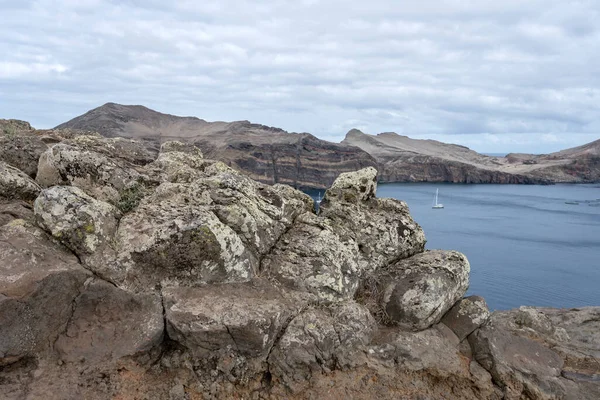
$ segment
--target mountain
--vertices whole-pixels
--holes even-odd
[[[559,182],[583,183],[600,181],[600,140],[578,147],[544,155],[512,153],[504,157],[482,155],[466,147],[432,140],[417,140],[391,132],[369,135],[356,129],[350,130],[340,144],[324,141],[308,133],[290,133],[281,129],[244,121],[226,122],[210,122],[194,117],[182,117],[161,113],[139,105],[123,105],[108,103],[56,127],[60,129],[95,131],[107,137],[124,137],[142,140],[150,150],[156,154],[161,143],[170,140],[180,140],[200,147],[207,157],[224,161],[229,165],[245,172],[254,179],[266,183],[285,183],[298,188],[324,188],[329,186],[340,173],[357,170],[369,166],[378,167],[381,182],[433,182],[543,184]]]
[[[95,131],[107,137],[124,137],[143,140],[152,149],[157,152],[161,143],[170,140],[178,140],[194,144],[200,148],[207,157],[223,161],[234,167],[244,171],[254,179],[266,183],[286,183],[298,188],[325,188],[332,184],[336,177],[341,173],[377,165],[375,159],[363,150],[352,146],[327,142],[307,133],[289,133],[281,129],[244,121],[228,122],[210,122],[194,117],[181,117],[161,113],[139,105],[121,105],[113,103],[108,103],[56,127],[55,129],[82,129]]]
[[[374,157],[379,165],[381,182],[425,182],[490,183],[555,183],[562,182],[579,183],[600,181],[600,140],[581,146],[546,155],[517,154],[512,152],[505,157],[498,157],[483,155],[460,145],[448,144],[433,140],[419,140],[389,132],[372,135],[354,129],[348,132],[342,144],[359,147]]]

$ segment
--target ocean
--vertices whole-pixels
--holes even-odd
[[[471,283],[467,294],[483,295],[492,310],[517,308],[522,305],[568,308],[600,304],[600,185],[572,185],[560,184],[547,186],[525,185],[419,184],[379,184],[377,196],[401,199],[407,202],[412,216],[424,229],[427,240],[426,249],[451,249],[460,251],[468,257],[471,265]],[[439,202],[445,205],[443,209],[431,209],[436,189],[439,189]]]

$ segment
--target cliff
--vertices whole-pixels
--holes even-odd
[[[470,266],[466,256],[455,251],[424,251],[425,237],[403,201],[377,198],[377,171],[372,167],[340,175],[326,192],[317,214],[311,198],[287,185],[262,185],[221,162],[205,159],[200,149],[175,141],[164,142],[155,156],[139,141],[59,130],[42,133],[23,128],[2,138],[14,165],[38,157],[36,172],[30,174],[0,159],[0,397],[4,399],[138,399],[293,398],[464,399],[594,399],[600,398],[600,307],[566,310],[524,308],[490,314],[482,297],[463,297],[469,285]],[[16,140],[27,144],[18,158]]]
[[[297,188],[327,188],[339,173],[357,170],[369,166],[375,166],[376,162],[369,154],[355,147],[327,142],[306,133],[299,134],[289,133],[281,129],[251,123],[247,121],[227,122],[209,122],[193,117],[181,117],[160,113],[141,106],[130,106],[108,103],[60,125],[56,129],[70,128],[98,132],[106,137],[122,137],[143,140],[151,151],[157,152],[161,143],[171,140],[177,140],[196,145],[201,148],[207,157],[221,161],[234,168],[243,171],[252,178],[264,183],[285,183]]]
[[[579,147],[545,155],[509,154],[505,157],[495,157],[483,155],[462,146],[444,143],[432,140],[421,140],[413,139],[393,133],[383,133],[376,135],[369,135],[355,129],[348,132],[342,143],[363,149],[377,160],[381,182],[430,182],[535,184],[560,183],[587,183],[600,181],[600,140]]]

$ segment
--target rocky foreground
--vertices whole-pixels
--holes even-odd
[[[219,162],[205,159],[199,149],[177,142],[165,142],[155,156],[140,142],[66,130],[41,132],[36,143],[15,137],[4,143],[0,167],[0,399],[273,399],[277,398],[348,399],[600,399],[600,307],[565,310],[527,308],[490,314],[482,297],[464,297],[469,284],[470,267],[466,257],[456,251],[424,251],[425,237],[403,201],[376,198],[376,171],[373,167],[340,175],[327,191],[317,215],[311,198],[285,185],[263,185]]]

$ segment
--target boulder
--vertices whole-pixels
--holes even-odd
[[[0,365],[14,362],[22,358],[41,354],[49,348],[63,330],[72,313],[72,301],[79,293],[85,280],[92,275],[79,265],[76,257],[54,242],[41,230],[21,220],[14,220],[0,228],[0,303]]]
[[[201,177],[205,176],[204,169],[208,166],[212,165],[215,161],[208,161],[204,160],[201,150],[196,146],[176,141],[169,141],[162,144],[160,150],[158,157],[155,161],[148,165],[147,169],[153,175],[159,176],[161,181],[184,183],[189,183]]]
[[[13,121],[13,123],[7,123],[4,119],[5,123],[0,122],[0,161],[10,165],[22,171],[30,177],[34,179],[37,172],[37,166],[40,155],[47,150],[47,146],[34,131],[28,123],[20,123],[24,121]]]
[[[369,200],[375,198],[377,187],[377,170],[371,166],[358,171],[342,173],[338,177],[326,192],[322,202],[324,206],[331,202],[337,202],[353,204],[358,204]]]
[[[73,186],[56,186],[42,191],[34,204],[34,211],[38,224],[49,232],[79,256],[91,255],[99,249],[108,245],[114,237],[117,227],[117,219],[118,211],[110,204],[94,199],[78,188]]]
[[[73,312],[65,331],[58,338],[54,346],[62,361],[69,362],[85,362],[94,365],[101,362],[114,361],[126,356],[138,355],[148,351],[162,342],[164,328],[163,311],[160,295],[156,294],[133,294],[117,288],[110,283],[97,279],[86,283],[79,296],[73,300]]]
[[[440,321],[442,317],[464,294],[468,288],[470,266],[465,256],[459,252],[435,250],[419,254],[391,265],[366,278],[357,296],[360,301],[367,304],[376,317],[384,323],[399,325],[405,328],[413,330],[423,330]]]
[[[247,283],[218,284],[196,287],[177,287],[163,288],[162,293],[165,300],[166,321],[169,338],[183,345],[197,357],[206,357],[228,349],[244,357],[265,359],[276,339],[291,318],[300,312],[307,303],[301,296],[279,290],[266,282],[258,280]]]
[[[259,259],[272,249],[283,233],[289,229],[299,215],[312,210],[312,202],[309,196],[290,188],[286,189],[281,185],[272,186],[261,184],[230,169],[223,171],[213,171],[209,169],[204,172],[211,175],[195,182],[190,187],[192,191],[201,193],[205,192],[210,193],[211,204],[210,208],[221,221],[235,231],[248,249],[254,253]]]
[[[456,338],[450,337],[442,330],[435,327],[418,332],[409,332],[393,327],[381,329],[379,333],[375,336],[368,350],[369,357],[390,367],[398,366],[407,371],[425,371],[439,378],[458,377],[468,377],[470,373],[467,366],[460,357],[456,344]]]
[[[442,318],[441,322],[447,326],[456,334],[460,341],[464,340],[467,336],[486,322],[489,317],[490,313],[485,300],[479,296],[469,296],[458,301]]]
[[[17,200],[31,201],[36,198],[41,189],[38,184],[33,181],[26,173],[1,161],[0,162],[0,199]]]
[[[375,199],[376,185],[376,171],[373,167],[354,172],[342,174],[326,192],[319,209],[319,216],[330,220],[334,230],[339,236],[351,238],[358,244],[360,251],[360,270],[373,271],[400,259],[422,252],[426,242],[424,234],[421,228],[411,217],[406,203],[393,199]]]
[[[545,399],[566,398],[568,392],[560,375],[564,364],[563,359],[555,352],[535,341],[514,335],[489,323],[476,331],[467,338],[473,350],[474,359],[491,373],[495,383],[502,387],[506,399],[520,399],[524,396],[534,399]]]
[[[59,143],[50,148],[40,156],[36,180],[41,186],[46,187],[57,185],[70,185],[77,186],[89,195],[100,200],[116,204],[121,200],[121,192],[139,184],[143,181],[143,177],[126,163],[95,151],[84,150],[76,146],[63,143]]]
[[[64,140],[64,144],[70,145],[78,148],[84,151],[90,151],[104,155],[116,161],[123,161],[131,165],[144,166],[154,161],[157,156],[156,152],[152,151],[140,141],[120,137],[108,138],[100,136],[96,134],[81,134],[72,136]],[[60,133],[64,131],[57,131]]]
[[[315,296],[317,301],[324,302],[332,302],[348,300],[354,296],[361,274],[358,263],[358,245],[351,239],[343,239],[336,234],[328,221],[318,217],[310,212],[299,216],[293,227],[282,236],[270,253],[266,255],[261,264],[261,270],[271,277],[291,288],[310,293]]]
[[[293,392],[299,392],[307,387],[312,376],[330,372],[335,369],[343,369],[355,367],[366,362],[365,353],[366,347],[376,331],[376,324],[366,308],[354,302],[348,302],[339,304],[331,308],[309,308],[291,321],[280,340],[274,347],[269,357],[270,372],[275,382],[280,382]]]
[[[258,260],[246,247],[236,232],[222,222],[208,207],[211,203],[210,192],[189,190],[189,186],[183,184],[163,183],[132,212],[121,218],[116,238],[118,255],[117,266],[109,274],[113,275],[112,281],[119,281],[127,287],[137,290],[142,290],[159,285],[179,284],[189,286],[205,283],[248,281],[254,276],[258,268]]]

